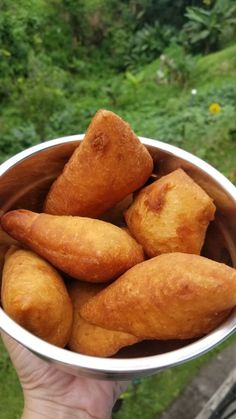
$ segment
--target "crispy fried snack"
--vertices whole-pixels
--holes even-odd
[[[214,218],[215,206],[212,200],[201,187],[197,184],[181,169],[178,169],[161,178],[140,191],[133,203],[125,213],[125,218],[128,226],[132,234],[143,247],[147,255],[151,257],[164,253],[177,252],[200,254],[209,222]]]
[[[153,168],[153,162],[150,154],[134,133],[128,124],[115,114],[106,110],[100,110],[95,115],[88,128],[84,139],[80,145],[75,151],[70,159],[64,168],[63,173],[56,179],[51,188],[45,201],[44,212],[59,215],[76,215],[97,218],[136,189],[140,188],[145,182],[151,173]]]
[[[125,346],[128,346],[138,342],[138,338],[130,334],[109,330],[93,325],[82,319],[79,312],[81,308],[88,300],[94,296],[104,288],[105,285],[84,283],[77,281],[73,281],[68,286],[69,293],[73,306],[73,322],[72,331],[68,345],[71,350],[84,354],[94,356],[107,357],[115,354],[120,349]]]
[[[1,290],[2,276],[2,272],[4,264],[5,259],[5,255],[7,251],[11,245],[17,245],[17,243],[15,240],[2,230],[1,225],[0,228],[0,290]],[[1,302],[1,292],[0,293],[0,304]]]
[[[0,282],[1,280],[1,275],[4,263],[5,254],[10,246],[13,245],[17,245],[17,242],[4,231],[2,229],[0,225]]]
[[[67,343],[71,332],[72,322],[72,304],[63,281],[61,277],[54,268],[41,258],[31,251],[12,246],[7,253],[3,271],[2,294],[2,302],[5,312],[14,320],[23,327],[37,336],[59,347],[64,347]]]
[[[143,339],[149,338],[162,340],[171,339],[186,339],[198,337],[207,333],[219,325],[228,314],[230,309],[236,304],[236,270],[227,266],[200,256],[181,253],[170,253],[161,255],[136,265],[83,306],[80,313],[85,320],[103,327],[130,333]]]
[[[126,232],[120,228],[104,221],[82,217],[62,216],[58,216],[46,214],[39,214],[26,210],[15,210],[4,214],[1,218],[1,223],[4,230],[8,232],[11,236],[29,247],[38,254],[46,259],[55,266],[75,279],[79,279],[91,282],[105,282],[114,279],[131,267],[144,259],[142,247]]]

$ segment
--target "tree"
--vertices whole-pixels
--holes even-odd
[[[236,4],[229,0],[217,0],[210,9],[206,9],[198,7],[188,7],[185,15],[188,19],[188,21],[183,28],[183,32],[194,49],[199,50],[199,49],[204,50],[206,54],[210,52],[219,49],[222,41],[226,42],[231,39],[236,27]]]

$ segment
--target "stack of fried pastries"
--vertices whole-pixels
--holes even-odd
[[[209,224],[214,220],[216,208],[212,199],[181,167],[164,176],[160,176],[146,187],[153,171],[153,161],[151,155],[126,122],[110,111],[101,110],[96,113],[89,126],[84,138],[50,188],[43,206],[43,214],[23,209],[15,209],[1,216],[2,237],[7,240],[0,244],[6,255],[2,273],[1,299],[3,308],[11,318],[35,335],[53,344],[84,354],[103,357],[112,356],[123,347],[148,339],[164,340],[197,338],[206,334],[215,328],[225,319],[236,304],[236,269],[201,255]],[[108,215],[115,212],[117,207],[123,211],[123,225],[115,225]],[[129,203],[129,207],[124,209],[122,202]]]

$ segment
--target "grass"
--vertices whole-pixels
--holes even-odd
[[[0,338],[0,341],[0,396],[0,419],[16,419],[20,418],[23,406],[23,402],[22,393],[18,378],[7,353]]]
[[[205,57],[201,57],[198,61],[196,68],[192,76],[191,82],[197,85],[201,84],[204,85],[208,83],[212,83],[213,80],[217,80],[224,84],[226,79],[231,78],[235,80],[236,76],[236,44],[223,50],[209,55]]]
[[[236,69],[236,45],[205,57],[200,57],[194,66],[184,86],[176,81],[172,81],[164,85],[157,84],[156,73],[159,63],[158,59],[130,78],[125,74],[115,74],[107,73],[76,77],[72,76],[59,87],[51,92],[43,89],[45,79],[41,79],[42,87],[32,80],[26,81],[21,94],[14,98],[14,103],[10,103],[1,109],[0,126],[0,161],[33,143],[66,135],[80,133],[85,131],[94,113],[100,108],[106,108],[114,111],[127,120],[139,135],[164,140],[187,150],[209,161],[227,175],[232,177],[232,173],[235,169],[236,109],[236,89],[235,85]],[[209,114],[209,105],[213,102],[218,102],[221,107],[220,113],[216,115]],[[191,94],[191,88],[197,88],[197,94],[194,100]],[[52,85],[56,83],[53,78]]]

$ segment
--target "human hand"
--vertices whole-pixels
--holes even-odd
[[[106,419],[110,418],[113,406],[118,397],[127,387],[128,382],[108,381],[104,381],[82,377],[76,377],[70,374],[57,369],[54,365],[40,359],[14,340],[4,333],[1,333],[3,341],[8,351],[19,378],[24,394],[24,410],[22,419],[35,419],[50,418],[67,419],[71,418],[88,419]]]

